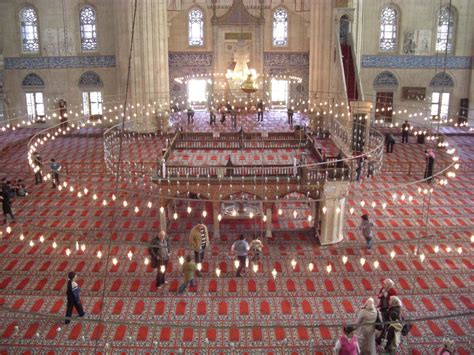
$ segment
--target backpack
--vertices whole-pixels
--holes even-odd
[[[403,336],[407,336],[409,333],[413,325],[411,324],[413,323],[405,322],[401,331],[401,333]]]

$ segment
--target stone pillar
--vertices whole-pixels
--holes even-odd
[[[310,54],[309,77],[309,89],[311,98],[326,98],[330,96],[332,84],[332,74],[335,40],[334,42],[336,28],[333,20],[334,0],[319,0],[317,1],[311,1],[310,28],[309,27],[310,39]]]
[[[335,181],[329,181],[325,183],[322,199],[321,218],[321,230],[320,241],[321,245],[335,244],[343,240],[343,230],[345,219],[345,207],[347,194],[350,184],[349,182]],[[322,213],[325,206],[326,212]],[[336,211],[339,207],[339,212]]]
[[[167,1],[139,0],[137,4],[137,8],[131,66],[131,71],[128,102],[131,106],[127,113],[135,119],[135,129],[144,132],[151,132],[168,127],[169,95],[168,43]],[[119,91],[123,99],[127,90],[126,85],[134,8],[134,1],[124,0],[117,0],[116,2],[118,40],[117,57]]]
[[[266,232],[265,234],[266,238],[272,238],[272,211],[271,207],[267,207],[266,210],[266,219],[267,217],[266,224]]]
[[[160,210],[159,214],[160,222],[160,226],[161,230],[167,231],[167,212],[169,215],[168,206],[168,200],[161,198],[160,201]],[[163,212],[161,212],[161,207],[163,207]]]
[[[218,200],[214,200],[213,203],[213,238],[217,238],[215,240],[219,239],[220,237],[220,223],[218,219],[218,216],[220,212],[220,201]]]
[[[370,136],[371,116],[371,111],[372,103],[369,101],[352,101],[351,104],[353,120],[353,126],[355,123],[354,119],[356,119],[364,123],[361,127],[365,130],[362,133],[365,143],[363,148],[363,152],[366,152],[370,150],[369,143]],[[358,118],[362,116],[362,121]]]

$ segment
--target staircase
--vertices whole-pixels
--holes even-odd
[[[355,70],[353,57],[351,45],[347,44],[341,44],[341,52],[343,64],[344,74],[347,91],[348,101],[354,101],[359,99],[359,95],[357,87],[357,79]]]

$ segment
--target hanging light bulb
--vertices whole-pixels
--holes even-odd
[[[75,247],[78,252],[79,249],[79,244],[77,240],[75,243]]]
[[[393,260],[396,255],[396,253],[393,249],[390,253],[391,260],[392,258]]]
[[[323,214],[326,214],[327,209],[325,205],[322,209]]]
[[[347,263],[348,259],[348,257],[344,255],[342,258],[342,261],[344,265]]]
[[[331,273],[332,269],[332,265],[330,264],[329,263],[326,267],[326,269],[327,273]]]
[[[100,260],[102,257],[102,252],[103,251],[99,250],[97,252],[97,256]]]
[[[421,262],[423,262],[425,259],[425,254],[423,253],[422,252],[419,256]]]
[[[84,191],[84,195],[87,195],[89,191],[87,188],[84,188],[83,193]]]
[[[44,243],[45,239],[43,235],[41,235],[39,239],[40,243]]]
[[[341,211],[340,207],[337,207],[336,209],[336,213],[339,214]]]
[[[277,271],[274,267],[272,271],[273,272],[271,272],[274,279],[276,279],[277,275]]]
[[[377,260],[375,260],[373,264],[374,265],[374,269],[378,269],[379,265],[379,261]]]
[[[207,212],[205,209],[202,213],[202,216],[205,218],[207,216]]]
[[[240,264],[239,260],[235,259],[237,260],[234,260],[234,267],[237,268],[238,268]]]
[[[470,239],[472,244],[473,242],[474,244],[474,234],[472,235],[471,235]]]
[[[128,205],[128,203],[125,199],[123,202],[123,207],[127,207]]]
[[[249,218],[252,219],[254,216],[253,212],[250,212],[249,214]]]
[[[310,222],[312,221],[312,215],[308,215],[307,219],[309,223]]]
[[[462,254],[463,250],[462,247],[458,247],[457,250],[458,254]]]
[[[283,212],[281,208],[279,208],[278,211],[278,215],[282,215]]]
[[[267,217],[268,216],[264,215],[262,220],[264,221],[262,222],[266,222],[267,221]]]
[[[295,209],[293,212],[293,216],[296,220],[297,215],[297,211]]]
[[[438,253],[439,251],[440,250],[438,245],[435,245],[434,248],[433,247],[435,253]]]
[[[127,254],[128,259],[131,261],[133,257],[133,253],[130,249]]]
[[[237,212],[234,208],[232,211],[232,215],[233,217],[237,216]]]
[[[291,265],[293,269],[295,269],[297,264],[296,260],[294,259],[291,260]]]
[[[70,256],[71,252],[71,251],[68,247],[65,252],[67,256]]]
[[[82,252],[84,252],[86,248],[86,245],[84,244],[82,244],[80,248]]]
[[[53,249],[56,249],[57,248],[57,244],[54,240],[52,244]]]
[[[202,269],[202,263],[198,263],[197,266],[197,268],[200,272]]]
[[[178,219],[178,215],[177,212],[174,212],[173,216],[174,220],[177,220]]]
[[[366,261],[366,259],[362,257],[360,259],[360,263],[363,267],[365,265]]]
[[[220,214],[218,214],[217,218],[220,223],[222,219],[222,215]]]
[[[9,235],[12,231],[12,229],[9,225],[6,229],[6,231]]]
[[[192,209],[189,205],[187,208],[187,213],[190,214],[192,210]]]
[[[349,210],[350,214],[352,215],[354,213],[354,209],[352,206]]]
[[[382,204],[382,208],[385,210],[387,206],[387,205],[384,201]]]
[[[183,265],[185,260],[183,256],[180,256],[178,259],[179,264],[182,265]]]
[[[162,205],[160,208],[160,213],[164,213],[164,208]]]
[[[221,270],[218,268],[216,268],[215,272],[217,277],[219,278],[221,274]]]
[[[376,207],[376,203],[374,200],[371,205],[373,209],[374,208]]]
[[[448,246],[447,245],[446,250],[449,254],[450,253],[452,249],[450,248],[452,247]]]
[[[32,239],[29,243],[30,247],[33,247],[35,244],[33,240]]]
[[[92,198],[94,199],[92,200],[97,200],[97,198],[98,198],[96,194],[93,194]]]
[[[22,233],[19,238],[22,242],[23,241],[25,237],[24,236]]]
[[[151,262],[150,261],[148,257],[147,256],[144,260],[144,264],[147,265]]]
[[[364,207],[365,206],[365,202],[363,199],[360,203],[361,207]]]
[[[139,212],[139,207],[137,206],[135,206],[134,212],[137,213]]]
[[[112,198],[112,200],[115,201],[116,199],[116,197],[113,193]]]
[[[116,259],[115,256],[112,260],[113,265],[116,266],[118,263],[117,257]]]
[[[164,274],[166,270],[166,266],[165,265],[161,265],[160,267],[160,271],[163,275]]]
[[[253,263],[252,268],[254,273],[257,273],[258,271],[259,266],[258,265],[257,263]]]
[[[314,265],[311,261],[308,265],[308,268],[310,272],[312,272],[314,268]]]

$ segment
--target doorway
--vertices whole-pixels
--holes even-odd
[[[195,105],[201,105],[207,103],[207,80],[203,79],[192,79],[188,81],[187,87],[188,103],[190,106]]]
[[[288,91],[289,87],[288,82],[287,80],[282,80],[272,79],[271,84],[271,97],[272,105],[286,107],[288,102]]]

